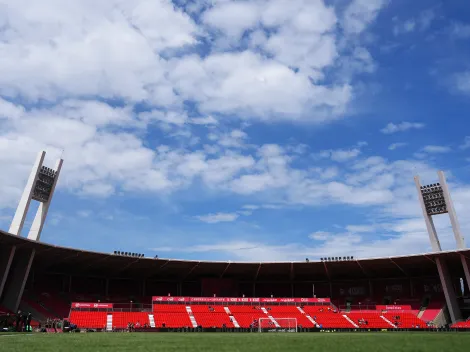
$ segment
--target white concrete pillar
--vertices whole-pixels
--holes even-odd
[[[38,155],[35,162],[28,180],[11,224],[9,231],[9,233],[20,236],[24,225],[25,220],[31,201],[34,188],[38,175],[43,163],[46,152],[42,151]]]
[[[423,197],[422,193],[420,180],[419,176],[415,176],[414,178],[418,194],[419,201],[422,209],[423,215],[427,229],[433,251],[438,252],[442,250],[441,247],[432,217],[428,215]]]
[[[461,233],[460,225],[457,217],[451,196],[448,187],[445,176],[443,171],[438,171],[438,174],[440,185],[443,191],[443,195],[445,200],[448,213],[451,223],[453,231],[457,246],[457,249],[464,249],[466,248],[464,239]]]

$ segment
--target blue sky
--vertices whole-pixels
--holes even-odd
[[[316,259],[327,256],[369,257],[427,252],[430,248],[412,177],[420,173],[425,184],[437,182],[436,170],[445,169],[464,233],[470,229],[470,120],[470,5],[464,2],[360,0],[243,0],[133,0],[79,1],[72,4],[55,0],[7,0],[0,4],[0,227],[7,230],[37,152],[45,149],[49,166],[62,154],[66,162],[41,240],[48,243],[107,252],[122,250],[166,257],[208,260],[267,261]],[[444,249],[456,248],[447,217],[435,218]]]

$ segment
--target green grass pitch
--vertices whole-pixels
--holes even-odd
[[[323,351],[334,352],[383,351],[400,352],[405,351],[416,352],[469,351],[470,341],[470,334],[466,333],[379,332],[379,333],[241,333],[102,333],[62,334],[0,335],[0,351],[14,352],[19,351],[72,351],[76,352],[87,351],[99,352],[106,351],[126,351],[179,352],[184,351],[207,352],[290,352]]]

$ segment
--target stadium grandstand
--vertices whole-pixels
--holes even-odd
[[[470,322],[466,320],[470,312],[468,271],[470,251],[463,247],[460,234],[455,231],[458,249],[451,251],[441,251],[433,225],[428,228],[434,252],[407,256],[366,259],[347,257],[295,262],[218,262],[149,258],[142,255],[125,255],[121,252],[101,253],[61,247],[41,242],[40,236],[63,160],[59,160],[54,170],[43,167],[44,152],[39,155],[8,233],[0,230],[0,309],[3,328],[20,330],[32,327],[47,331],[79,330],[108,331],[136,330],[141,331],[321,331],[328,329],[352,331],[363,330],[429,330],[440,328],[465,330],[470,328]],[[428,186],[421,186],[417,177],[416,183],[426,223],[432,225],[432,215],[448,213],[454,225],[456,220],[443,174],[439,173],[440,183]],[[41,203],[28,238],[20,236],[27,209],[32,199]],[[440,203],[439,208],[426,202],[430,191]]]
[[[465,276],[461,262],[461,256],[470,257],[470,250],[385,258],[324,262],[248,263],[188,261],[157,258],[139,258],[60,247],[23,238],[1,231],[0,236],[2,283],[2,312],[32,312],[36,325],[51,320],[67,320],[83,329],[126,330],[130,322],[149,329],[201,328],[256,329],[261,318],[270,319],[273,328],[284,328],[288,325],[311,330],[326,328],[349,329],[422,329],[447,326],[466,329],[470,325],[463,320],[453,323],[450,319],[436,261],[446,261],[462,316],[468,315],[470,306],[465,298],[466,291],[462,292],[461,278]],[[29,274],[22,283],[16,281],[28,263],[31,267]],[[23,294],[17,294],[24,283]]]

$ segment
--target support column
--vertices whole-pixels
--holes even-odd
[[[9,231],[9,233],[20,236],[23,228],[25,219],[30,205],[33,193],[34,188],[38,175],[43,163],[46,152],[42,151],[38,155],[35,162],[28,180],[19,203],[12,222]]]
[[[461,262],[463,267],[465,278],[465,279],[467,286],[466,290],[469,294],[470,292],[470,260],[467,258],[462,254],[460,255],[461,259]]]
[[[4,287],[5,287],[6,281],[9,274],[12,262],[15,254],[16,248],[15,246],[11,246],[13,247],[8,247],[0,248],[0,299],[1,299]]]
[[[442,250],[441,247],[432,217],[428,215],[422,194],[420,180],[418,176],[414,177],[414,178],[418,194],[419,201],[421,206],[426,225],[432,248],[433,252],[438,252]]]
[[[55,173],[54,181],[50,193],[49,198],[47,202],[40,202],[38,209],[28,235],[28,239],[38,241],[40,240],[41,233],[46,219],[50,204],[53,198],[54,193],[63,163],[63,159],[59,159],[56,163],[55,168],[56,172]]]
[[[1,305],[15,313],[18,309],[29,274],[35,255],[35,249],[17,249],[15,253],[9,274],[5,286],[3,296],[1,301]]]
[[[436,259],[436,263],[444,293],[447,305],[451,319],[452,323],[454,323],[462,319],[461,311],[460,311],[457,300],[455,292],[450,275],[449,274],[446,262],[443,258],[437,257]]]
[[[457,246],[457,249],[461,250],[466,248],[465,243],[464,237],[462,236],[460,226],[451,197],[446,180],[445,176],[443,171],[438,171],[439,182],[442,189],[447,209],[448,214],[450,219],[453,231]]]

